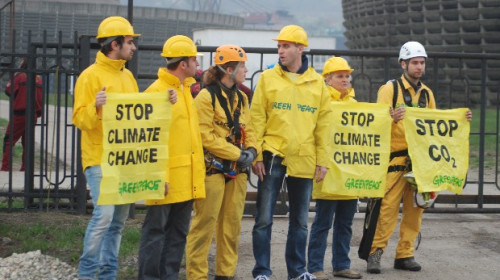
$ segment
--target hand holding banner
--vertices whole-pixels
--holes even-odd
[[[460,194],[465,183],[469,162],[469,142],[470,124],[466,117],[467,108],[443,110],[415,108],[407,107],[404,120],[406,140],[408,144],[408,150],[412,163],[412,167],[419,192],[428,192],[439,191],[447,189],[455,193]]]
[[[168,142],[171,113],[171,106],[165,93],[131,94],[107,93],[107,102],[103,109],[102,119],[103,131],[103,153],[101,161],[102,177],[98,205],[133,203],[145,199],[160,199],[164,197],[164,187],[168,154]]]
[[[365,197],[383,197],[385,192],[385,185],[390,152],[390,138],[392,118],[389,113],[389,106],[385,104],[365,103],[343,103],[333,102],[332,106],[333,116],[333,133],[330,141],[333,151],[333,156],[330,161],[330,166],[324,181],[314,186],[316,190],[313,194],[313,198],[323,198],[328,199],[328,195],[333,195]],[[318,187],[322,192],[317,193]]]

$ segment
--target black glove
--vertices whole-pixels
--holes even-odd
[[[241,154],[238,160],[237,161],[237,166],[240,168],[244,169],[250,166],[255,158],[255,154],[251,151],[247,149],[248,150],[245,150],[241,151]]]

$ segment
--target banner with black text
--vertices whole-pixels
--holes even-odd
[[[101,161],[102,179],[98,204],[101,205],[133,203],[145,199],[162,199],[164,195],[164,188],[168,158],[168,142],[171,114],[171,105],[168,99],[168,95],[164,93],[137,93],[129,94],[107,93],[107,100],[103,108],[102,120],[103,128],[103,153]]]
[[[469,162],[469,143],[470,123],[466,118],[467,108],[444,110],[416,108],[408,108],[407,106],[404,121],[406,140],[408,144],[408,151],[412,162],[412,166],[419,192],[432,192],[444,190],[448,190],[457,194],[460,194],[465,183]]]
[[[328,171],[321,185],[321,192],[336,195],[366,197],[384,197],[386,180],[390,151],[391,124],[392,120],[389,111],[389,106],[385,104],[369,103],[348,103],[332,102],[333,118],[332,116],[333,127],[330,141],[333,151]]]

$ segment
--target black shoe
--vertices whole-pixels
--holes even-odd
[[[214,280],[232,280],[235,278],[231,276],[232,277],[228,276],[215,276]]]
[[[421,270],[421,266],[415,261],[414,257],[407,257],[409,258],[405,258],[395,259],[394,266],[395,269],[407,270],[412,271],[419,271]]]

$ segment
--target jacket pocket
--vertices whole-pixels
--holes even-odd
[[[180,155],[178,156],[173,156],[169,158],[169,168],[174,168],[183,166],[187,166],[191,165],[191,155]]]
[[[299,156],[315,156],[316,152],[316,148],[314,144],[309,144],[305,143],[307,144],[301,144],[299,150]]]

